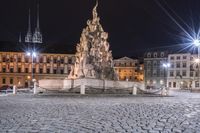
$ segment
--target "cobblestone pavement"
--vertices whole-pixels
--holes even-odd
[[[72,132],[89,133],[103,132],[108,133],[117,132],[124,133],[122,132],[143,133],[166,133],[170,132],[179,133],[183,132],[186,133],[200,132],[200,93],[188,93],[183,92],[174,94],[175,97],[143,97],[123,96],[119,97],[111,96],[45,96],[34,96],[29,94],[23,95],[20,94],[15,96],[0,96],[0,132],[16,132],[20,133],[29,132],[36,133],[34,132],[49,133],[53,132],[62,133],[68,133]]]

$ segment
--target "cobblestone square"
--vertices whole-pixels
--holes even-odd
[[[200,93],[176,92],[173,97],[147,97],[125,96],[121,96],[117,97],[113,95],[109,96],[74,96],[44,95],[19,94],[14,96],[0,96],[0,132],[16,132],[20,133],[33,132],[49,133],[51,132],[62,133],[64,132],[69,133],[73,132],[88,133],[110,133],[114,132],[151,133],[166,133],[170,132],[179,133],[191,133],[200,132]]]

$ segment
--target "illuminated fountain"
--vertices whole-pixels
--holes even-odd
[[[75,64],[73,66],[69,75],[66,79],[45,79],[39,80],[39,86],[38,91],[54,90],[61,91],[70,92],[73,90],[79,90],[77,91],[84,95],[88,88],[93,90],[97,90],[97,92],[102,92],[101,89],[104,92],[108,92],[108,90],[114,92],[121,90],[129,90],[131,93],[136,94],[137,88],[144,88],[144,84],[138,82],[118,81],[118,76],[115,72],[113,65],[113,61],[112,52],[109,50],[110,46],[107,40],[108,38],[108,33],[104,31],[100,23],[100,19],[98,16],[97,12],[98,0],[93,10],[93,16],[92,20],[87,20],[87,27],[83,29],[80,39],[80,43],[76,44]]]

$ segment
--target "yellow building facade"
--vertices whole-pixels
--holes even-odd
[[[57,54],[43,53],[39,54],[34,57],[32,56],[28,56],[26,53],[22,52],[0,52],[0,86],[8,85],[11,86],[15,85],[20,88],[21,87],[30,87],[32,78],[37,80],[47,78],[65,78],[69,75],[71,68],[71,67],[75,60],[74,55],[70,54]]]
[[[142,64],[140,67],[139,62],[137,59],[132,59],[128,57],[121,57],[123,58],[115,59],[114,62],[114,68],[118,75],[119,79],[119,80],[134,81],[143,81],[143,77],[144,77],[143,73],[143,69]]]

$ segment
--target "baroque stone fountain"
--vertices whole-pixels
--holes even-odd
[[[74,66],[71,69],[71,71],[68,77],[70,79],[85,78],[106,79],[115,80],[117,79],[117,75],[115,73],[113,66],[113,62],[112,51],[109,50],[110,46],[107,40],[108,40],[108,33],[104,31],[101,24],[100,23],[100,19],[98,16],[97,12],[98,0],[93,10],[93,19],[87,21],[87,27],[83,29],[80,39],[80,43],[78,43],[76,47],[75,62]]]
[[[92,13],[93,14],[93,18],[87,21],[87,26],[83,30],[80,38],[80,42],[76,46],[75,63],[72,67],[69,76],[65,79],[43,79],[39,80],[39,86],[37,90],[39,92],[49,91],[52,90],[70,92],[70,90],[79,89],[81,94],[85,94],[85,89],[89,88],[102,90],[112,90],[117,89],[121,90],[130,88],[133,92],[133,94],[136,94],[136,88],[143,88],[144,86],[143,84],[138,82],[118,81],[117,75],[114,70],[113,65],[113,61],[112,52],[109,50],[110,46],[108,42],[108,33],[104,31],[100,23],[100,19],[97,13],[98,1],[97,1]]]

